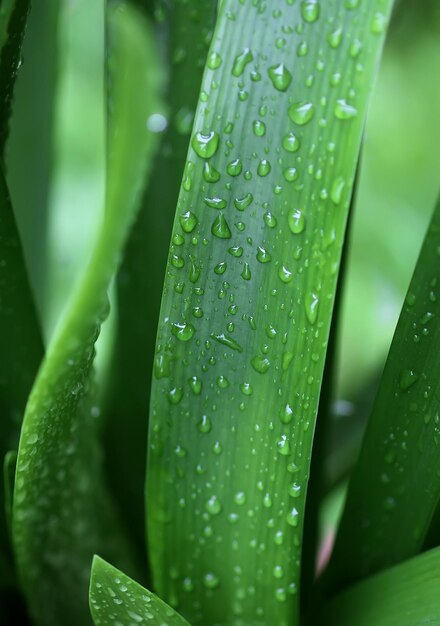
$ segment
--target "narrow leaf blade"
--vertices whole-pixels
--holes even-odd
[[[429,525],[440,495],[440,464],[438,452],[438,424],[440,413],[440,298],[437,291],[440,281],[440,202],[433,214],[397,326],[371,417],[368,423],[359,459],[352,473],[345,507],[328,575],[330,584],[338,587],[408,558],[419,551],[425,539]]]

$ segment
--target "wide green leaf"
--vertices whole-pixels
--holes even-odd
[[[107,289],[119,263],[123,246],[138,208],[143,181],[156,144],[156,136],[147,126],[146,119],[157,110],[157,85],[146,70],[154,53],[147,25],[138,13],[122,3],[112,3],[109,9],[108,28],[110,91],[107,182],[105,212],[101,227],[87,270],[76,287],[62,319],[55,332],[27,405],[19,448],[13,508],[13,530],[16,560],[29,608],[35,622],[42,625],[85,624],[90,620],[87,602],[87,591],[91,557],[98,550],[130,570],[130,551],[118,528],[118,520],[107,492],[102,469],[102,456],[99,439],[100,421],[92,369],[95,343],[101,324],[108,312]]]
[[[338,587],[401,561],[417,553],[423,545],[440,493],[439,423],[440,417],[440,299],[439,295],[440,275],[440,202],[436,208],[423,245],[393,339],[373,411],[368,424],[359,459],[352,473],[345,507],[328,575],[329,583]]]
[[[146,455],[147,415],[156,331],[171,229],[187,150],[188,140],[210,39],[216,0],[201,0],[190,12],[186,0],[174,0],[166,6],[154,28],[161,43],[165,44],[167,64],[170,69],[165,97],[167,105],[166,117],[157,116],[158,128],[162,130],[160,146],[138,218],[128,240],[123,262],[118,275],[118,315],[113,372],[107,400],[109,414],[105,432],[106,447],[109,453],[108,469],[111,481],[132,532],[144,551],[143,491]],[[159,65],[157,71],[164,71]]]
[[[140,623],[147,623],[153,626],[188,626],[188,623],[182,617],[155,595],[96,555],[93,560],[90,587],[90,608],[95,626],[108,626],[112,624],[124,626],[134,626]]]
[[[311,0],[296,3],[226,0],[222,2],[205,72],[175,220],[160,319],[152,393],[147,491],[148,532],[155,589],[194,624],[296,624],[303,520],[312,441],[345,226],[367,103],[392,3],[386,0],[331,0],[319,3]]]
[[[321,619],[314,623],[325,626],[440,626],[440,549],[436,549],[413,558],[359,583],[337,597],[324,609]]]

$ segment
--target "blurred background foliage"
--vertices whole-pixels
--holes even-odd
[[[399,0],[396,7],[367,121],[355,212],[352,220],[338,336],[339,366],[331,437],[328,444],[329,488],[343,478],[358,449],[364,420],[367,416],[404,297],[438,189],[440,156],[440,5],[437,0]],[[46,339],[50,336],[74,284],[86,262],[102,213],[105,175],[105,146],[103,72],[104,0],[47,0],[33,4],[23,52],[23,62],[17,83],[16,100],[7,157],[10,171],[20,172],[8,180],[26,253],[29,271]],[[104,380],[112,354],[117,307],[115,301],[98,343],[98,368]],[[323,506],[324,530],[333,527],[343,496],[343,486]],[[35,116],[23,124],[24,110],[32,97]],[[57,23],[58,38],[48,36],[52,24]],[[160,47],[164,49],[162,28],[157,28]],[[36,77],[47,89],[34,88]],[[11,166],[24,153],[20,168]],[[164,267],[155,266],[155,272],[164,273]],[[157,258],[166,258],[162,249]]]

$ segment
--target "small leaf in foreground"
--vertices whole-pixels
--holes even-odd
[[[91,613],[95,626],[136,626],[140,624],[147,624],[151,626],[189,626],[187,622],[176,612],[159,598],[117,569],[96,555],[93,560],[89,596]]]
[[[321,619],[316,622],[320,626],[440,626],[440,547],[402,563],[355,585],[335,598],[323,611]]]

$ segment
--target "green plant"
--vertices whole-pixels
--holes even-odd
[[[312,624],[394,625],[440,624],[438,592],[440,464],[437,453],[440,410],[439,304],[440,204],[434,210],[397,327],[357,459],[361,428],[356,418],[346,422],[349,437],[338,435],[332,401],[337,395],[337,347],[341,281],[354,264],[343,256],[349,214],[362,169],[359,157],[369,101],[393,7],[392,0],[213,0],[161,2],[110,0],[97,4],[95,19],[106,35],[96,45],[106,96],[98,96],[96,110],[106,102],[106,143],[97,159],[105,176],[104,210],[86,236],[93,242],[54,330],[50,326],[58,296],[50,277],[54,270],[46,195],[56,177],[47,135],[54,126],[52,97],[38,99],[45,153],[38,183],[45,191],[34,205],[42,235],[39,242],[26,246],[25,193],[13,193],[25,140],[16,131],[33,111],[18,96],[29,92],[30,78],[17,91],[17,114],[12,116],[11,148],[2,159],[0,195],[0,333],[3,356],[0,372],[1,452],[5,460],[4,515],[0,551],[0,616],[11,624],[21,605],[30,613],[19,618],[43,626],[63,624],[192,624],[250,626]],[[29,7],[27,2],[8,0],[0,4],[1,139],[4,149],[11,112],[11,96]],[[339,531],[328,567],[315,581],[320,522]],[[28,19],[34,42],[63,11],[55,1],[43,9],[35,3]],[[351,479],[339,525],[326,504],[341,494],[347,475]],[[437,25],[436,4],[410,9],[402,1],[394,12],[428,13]],[[147,448],[145,500],[147,551],[143,539],[142,486]],[[35,272],[26,273],[47,242],[48,251]],[[377,242],[388,241],[388,231],[376,223]],[[77,187],[85,173],[78,166]]]

